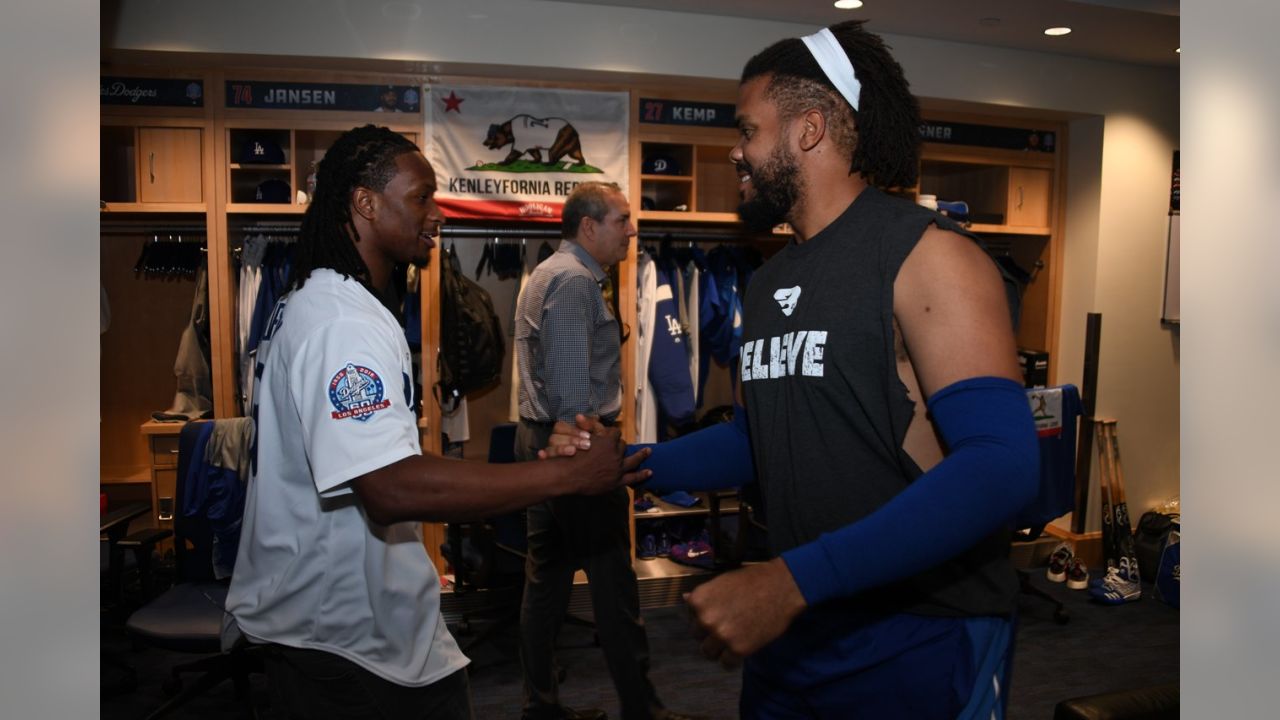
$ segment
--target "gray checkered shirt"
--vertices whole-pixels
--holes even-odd
[[[545,422],[560,420],[572,421],[578,412],[613,419],[621,409],[620,340],[618,323],[602,296],[601,288],[606,276],[598,263],[578,244],[565,238],[556,252],[533,270],[519,300],[515,320],[516,359],[519,376],[519,415],[524,419]]]

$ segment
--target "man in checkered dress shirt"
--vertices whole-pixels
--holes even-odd
[[[627,200],[616,184],[591,182],[579,185],[566,201],[562,214],[564,237],[557,252],[535,268],[520,299],[515,320],[520,416],[515,452],[518,460],[533,459],[544,446],[556,420],[572,421],[577,413],[597,416],[610,425],[621,408],[619,323],[602,295],[608,268],[624,259],[636,230]],[[640,618],[637,584],[629,550],[628,495],[624,488],[604,495],[563,497],[528,508],[528,558],[521,616],[521,655],[525,689],[523,718],[603,718],[599,710],[569,710],[559,704],[554,654],[555,638],[568,607],[575,569],[582,567],[587,573],[598,634],[625,718],[647,719],[666,715],[648,677],[649,655],[646,633]]]

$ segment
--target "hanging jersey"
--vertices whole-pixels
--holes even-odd
[[[656,267],[656,292],[654,308],[653,342],[649,360],[648,375],[656,396],[658,406],[665,420],[677,427],[693,421],[695,412],[693,387],[688,368],[689,358],[686,349],[689,340],[681,325],[670,276],[662,267]]]

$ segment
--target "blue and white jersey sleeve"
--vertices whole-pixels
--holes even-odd
[[[316,488],[323,495],[340,495],[351,491],[349,480],[420,452],[415,416],[412,409],[411,357],[399,329],[358,317],[344,317],[316,327],[298,347],[296,359],[290,366],[290,393],[301,420],[304,447]]]

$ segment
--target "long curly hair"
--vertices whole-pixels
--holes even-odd
[[[803,42],[797,38],[788,38],[773,44],[751,58],[744,67],[741,83],[765,75],[771,76],[765,94],[778,108],[782,118],[787,121],[809,108],[818,108],[824,115],[837,144],[850,154],[850,173],[861,173],[871,185],[882,187],[908,187],[915,184],[918,174],[920,113],[917,99],[912,95],[902,69],[880,37],[863,29],[864,20],[853,20],[834,25],[829,28],[849,58],[861,85],[858,111],[854,111],[835,88]]]
[[[305,212],[298,241],[294,250],[294,262],[288,286],[300,289],[316,268],[328,268],[360,282],[375,294],[379,294],[371,285],[370,271],[356,249],[359,236],[352,221],[350,205],[352,193],[358,186],[381,192],[398,172],[396,158],[405,153],[418,151],[417,146],[403,136],[387,128],[369,124],[346,132],[335,141],[318,165],[315,195]]]

